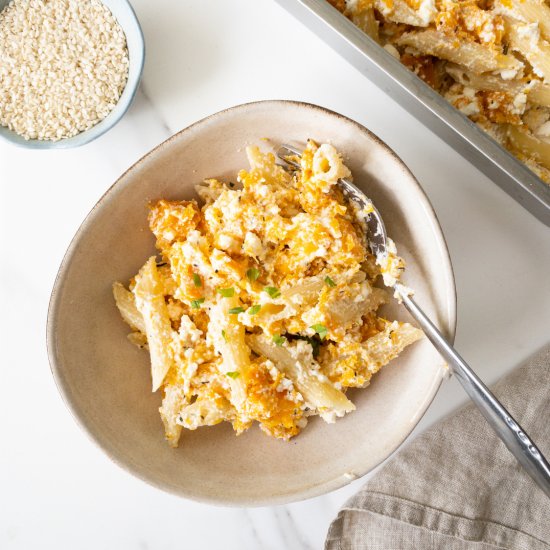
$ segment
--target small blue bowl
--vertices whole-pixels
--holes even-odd
[[[112,13],[125,33],[129,57],[129,71],[127,83],[117,104],[107,117],[93,127],[74,136],[56,141],[49,140],[25,139],[6,127],[0,125],[0,137],[19,146],[31,149],[60,149],[76,147],[86,144],[99,137],[113,127],[123,116],[130,106],[136,94],[143,70],[145,55],[145,40],[137,16],[128,0],[102,0]],[[10,0],[0,0],[0,11],[7,6]]]

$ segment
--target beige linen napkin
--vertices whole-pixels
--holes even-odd
[[[330,527],[325,546],[326,550],[366,549],[371,550],[491,550],[497,549],[524,550],[550,550],[550,501],[523,470],[486,423],[474,405],[470,404],[418,436],[391,460],[353,497],[346,504]],[[550,347],[547,347],[498,383],[493,391],[534,440],[546,457],[550,457]]]

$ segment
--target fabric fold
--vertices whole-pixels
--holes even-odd
[[[329,528],[325,550],[369,549],[376,550],[487,550],[491,549],[530,550],[550,550],[550,501],[519,465],[473,405],[469,404],[421,434],[394,457],[353,497],[344,506]],[[550,345],[495,385],[493,391],[527,432],[546,456],[550,456]]]

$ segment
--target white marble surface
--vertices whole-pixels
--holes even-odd
[[[45,324],[49,295],[62,255],[83,217],[118,175],[160,141],[199,118],[231,105],[259,99],[288,98],[309,101],[334,109],[365,124],[398,152],[422,183],[434,205],[448,241],[455,270],[459,301],[457,346],[487,382],[493,382],[548,341],[550,321],[549,248],[550,232],[463,159],[401,109],[271,0],[133,0],[147,41],[147,59],[142,88],[131,110],[118,126],[95,142],[74,151],[29,152],[0,142],[1,266],[0,270],[2,362],[0,370],[0,549],[236,549],[321,549],[328,525],[346,499],[361,486],[362,480],[322,497],[275,508],[241,509],[218,508],[182,500],[155,490],[118,468],[80,431],[65,408],[50,375],[45,346]],[[447,381],[416,431],[423,429],[466,400],[457,381]]]

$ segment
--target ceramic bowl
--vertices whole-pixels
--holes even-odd
[[[120,25],[126,36],[129,59],[129,71],[127,83],[117,104],[111,112],[100,122],[91,128],[72,137],[56,141],[32,139],[27,140],[4,126],[0,126],[0,137],[19,146],[31,149],[58,149],[78,147],[90,142],[105,133],[120,121],[130,106],[136,94],[142,74],[145,56],[145,46],[144,37],[139,22],[129,0],[101,0],[110,10]],[[0,11],[8,4],[10,0],[0,0]]]
[[[427,340],[418,341],[378,374],[367,389],[349,392],[358,410],[330,425],[315,417],[300,435],[289,442],[270,439],[255,426],[237,438],[228,423],[184,432],[178,450],[167,445],[158,411],[162,396],[152,393],[148,354],[127,342],[128,327],[122,322],[111,295],[112,281],[127,281],[156,249],[146,221],[148,201],[156,199],[190,199],[195,196],[194,185],[208,177],[234,178],[239,169],[247,166],[245,145],[260,144],[264,149],[286,141],[302,147],[307,138],[333,143],[344,155],[356,183],[375,201],[400,252],[408,263],[405,282],[415,288],[417,300],[448,335],[455,335],[455,286],[447,248],[433,209],[418,182],[396,154],[360,124],[318,106],[288,101],[268,101],[241,105],[210,116],[177,133],[137,162],[108,190],[81,225],[62,262],[52,294],[47,327],[48,349],[52,371],[60,392],[79,424],[116,463],[149,483],[177,495],[215,504],[252,506],[284,503],[323,494],[369,472],[403,443],[430,404],[445,373],[443,362]],[[386,313],[392,318],[409,319],[403,307],[393,302]]]

